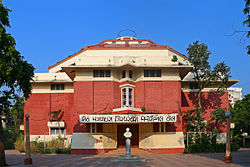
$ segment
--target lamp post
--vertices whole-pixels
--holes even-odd
[[[230,147],[230,133],[231,135],[230,130],[230,117],[231,113],[230,112],[226,112],[225,114],[227,122],[227,129],[226,144],[226,151],[224,159],[225,162],[228,163],[232,162],[231,152]]]
[[[32,159],[30,155],[30,140],[29,125],[29,116],[30,118],[29,114],[27,114],[25,115],[26,121],[26,157],[24,159],[24,164],[32,164]]]

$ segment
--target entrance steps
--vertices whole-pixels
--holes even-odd
[[[116,150],[110,151],[104,154],[104,155],[111,156],[119,156],[124,155],[126,151],[125,148],[117,148]],[[138,155],[153,154],[147,151],[142,150],[138,148],[131,148],[131,154],[134,155]]]

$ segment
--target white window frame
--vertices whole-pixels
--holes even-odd
[[[134,88],[131,86],[124,86],[126,87],[122,87],[121,90],[121,106],[122,108],[129,107],[134,107]],[[131,100],[131,105],[129,105],[129,100],[130,102],[129,95],[129,89],[132,89]],[[123,100],[124,96],[123,98],[123,90],[125,90],[125,99],[126,97],[125,101],[125,105],[123,105],[124,98]]]
[[[50,90],[52,91],[65,90],[65,84],[63,83],[61,84],[51,84]]]
[[[66,128],[64,127],[60,127],[60,129],[57,127],[50,127],[49,130],[49,134],[52,135],[66,135]],[[55,131],[55,133],[52,133],[52,129],[56,130]],[[62,134],[62,130],[63,128],[63,132]],[[59,132],[60,130],[60,134]]]

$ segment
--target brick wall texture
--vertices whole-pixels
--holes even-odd
[[[51,115],[50,116],[50,111],[60,110],[64,111],[62,119],[66,124],[66,128],[67,134],[72,134],[72,132],[86,132],[90,129],[88,126],[79,123],[79,114],[98,114],[111,113],[113,108],[121,108],[121,90],[120,85],[127,84],[134,85],[134,108],[140,108],[143,106],[150,111],[154,111],[158,113],[178,113],[178,117],[177,122],[170,126],[173,131],[182,131],[182,112],[196,108],[195,106],[196,93],[186,92],[181,92],[181,82],[177,81],[151,81],[129,82],[101,81],[78,81],[74,83],[74,93],[36,93],[32,94],[25,104],[25,114],[30,113],[30,133],[33,135],[41,135],[45,133],[48,134],[49,130],[47,124]],[[204,92],[202,95],[202,103],[206,111],[212,110],[220,107],[229,109],[228,94],[221,95],[215,92]],[[207,113],[206,117],[209,117],[209,111]]]

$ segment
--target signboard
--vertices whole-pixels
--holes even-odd
[[[176,122],[177,118],[177,114],[118,114],[120,115],[113,114],[115,115],[104,114],[98,115],[100,114],[85,114],[83,115],[79,115],[80,124],[81,123],[144,123],[163,122]]]

